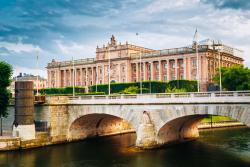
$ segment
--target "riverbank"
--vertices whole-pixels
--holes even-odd
[[[9,136],[1,136],[0,139],[0,151],[6,151],[23,149],[27,149],[41,147],[45,146],[58,144],[72,142],[79,141],[81,140],[64,141],[59,143],[57,142],[52,142],[50,139],[49,133],[47,132],[37,132],[36,135],[36,139],[22,141],[21,138]],[[227,121],[223,122],[213,122],[212,124],[208,122],[203,122],[198,126],[199,130],[203,131],[204,130],[209,130],[223,128],[227,128],[244,127],[245,125],[239,122],[233,121]],[[116,133],[112,133],[98,136],[98,137],[111,136],[122,134],[131,133],[135,131],[129,130],[125,131],[121,131]]]
[[[225,121],[223,122],[211,122],[213,123],[207,122],[203,122],[198,126],[199,130],[203,130],[207,129],[206,130],[219,128],[223,128],[238,127],[244,127],[245,125],[243,123],[235,121]]]

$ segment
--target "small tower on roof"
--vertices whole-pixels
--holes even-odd
[[[115,46],[116,44],[116,40],[113,34],[111,37],[111,46]]]

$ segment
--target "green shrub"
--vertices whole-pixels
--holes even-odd
[[[173,80],[169,82],[168,81],[168,85],[167,89],[168,87],[170,91],[171,90],[175,88],[177,90],[184,91],[185,89],[185,92],[197,92],[197,81],[191,80]]]
[[[143,81],[142,84],[142,88],[144,93],[164,93],[166,88],[167,84],[166,82],[154,81]],[[139,90],[140,88],[140,82],[134,82],[132,83],[111,83],[110,85],[112,94],[116,93],[120,93],[124,91],[126,89],[130,87],[138,87]],[[95,92],[97,87],[97,91],[100,92],[105,92],[105,94],[108,94],[108,84],[102,84],[98,85],[94,85],[89,87],[89,92]]]
[[[166,89],[166,93],[176,93],[183,92],[187,92],[186,89],[183,88],[179,89],[178,89],[174,87],[175,88],[167,87]]]
[[[63,88],[47,88],[40,90],[40,93],[43,95],[72,95],[73,93],[73,87],[67,87]],[[75,87],[75,92],[76,94],[83,93],[81,94],[85,93],[85,89],[82,87]]]

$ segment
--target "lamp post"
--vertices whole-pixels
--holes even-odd
[[[220,93],[222,90],[222,80],[221,67],[221,59],[220,48],[218,49],[219,57],[219,75],[220,89]]]
[[[142,60],[141,49],[139,46],[139,63],[140,61],[139,66],[139,73],[140,87],[140,94],[142,94],[142,65],[141,67],[142,63]],[[139,33],[136,33],[137,39],[138,43],[139,41]]]
[[[36,63],[37,72],[36,83],[36,95],[38,96],[39,95],[38,86],[39,85],[38,82],[38,61],[39,55],[39,51],[37,52]]]
[[[73,97],[75,97],[75,70],[74,59],[72,56],[72,64],[73,68],[72,66],[73,70],[73,75],[72,80],[73,78],[73,85],[72,83],[73,89]]]
[[[109,89],[111,89],[110,82],[110,73],[111,69],[110,68],[111,68],[110,55],[110,49],[108,45],[108,60],[109,60],[108,64],[109,68],[108,72],[108,84],[109,96],[111,94],[111,90]]]
[[[221,48],[220,47],[224,46],[218,41],[216,45],[214,41],[213,42],[213,50],[215,50],[215,46],[219,48],[217,48],[219,59],[218,57],[219,61],[219,85],[220,93],[222,90],[222,80],[221,65]],[[214,55],[214,71],[215,69],[215,61],[216,57]]]
[[[200,78],[199,74],[200,76],[199,71],[199,62],[198,47],[198,34],[197,27],[194,35],[194,37],[193,42],[195,46],[196,54],[196,63],[197,69],[196,67],[197,71],[197,74],[196,72],[197,76],[196,79],[197,77],[197,91],[200,92],[200,80],[199,82]]]
[[[96,82],[95,80],[96,88],[96,93],[97,91],[98,76],[98,65],[96,65],[96,72],[95,76],[96,74],[96,80],[95,78]]]

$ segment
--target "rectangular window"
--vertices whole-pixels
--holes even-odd
[[[167,75],[164,75],[164,81],[167,81],[168,77],[167,79]]]
[[[168,63],[164,64],[164,68],[167,69],[168,68],[168,64],[166,64]]]
[[[136,66],[133,66],[133,72],[136,72]]]
[[[182,69],[183,65],[183,61],[179,61],[179,65]]]
[[[192,67],[196,67],[197,65],[197,61],[195,57],[193,60],[192,58]]]

